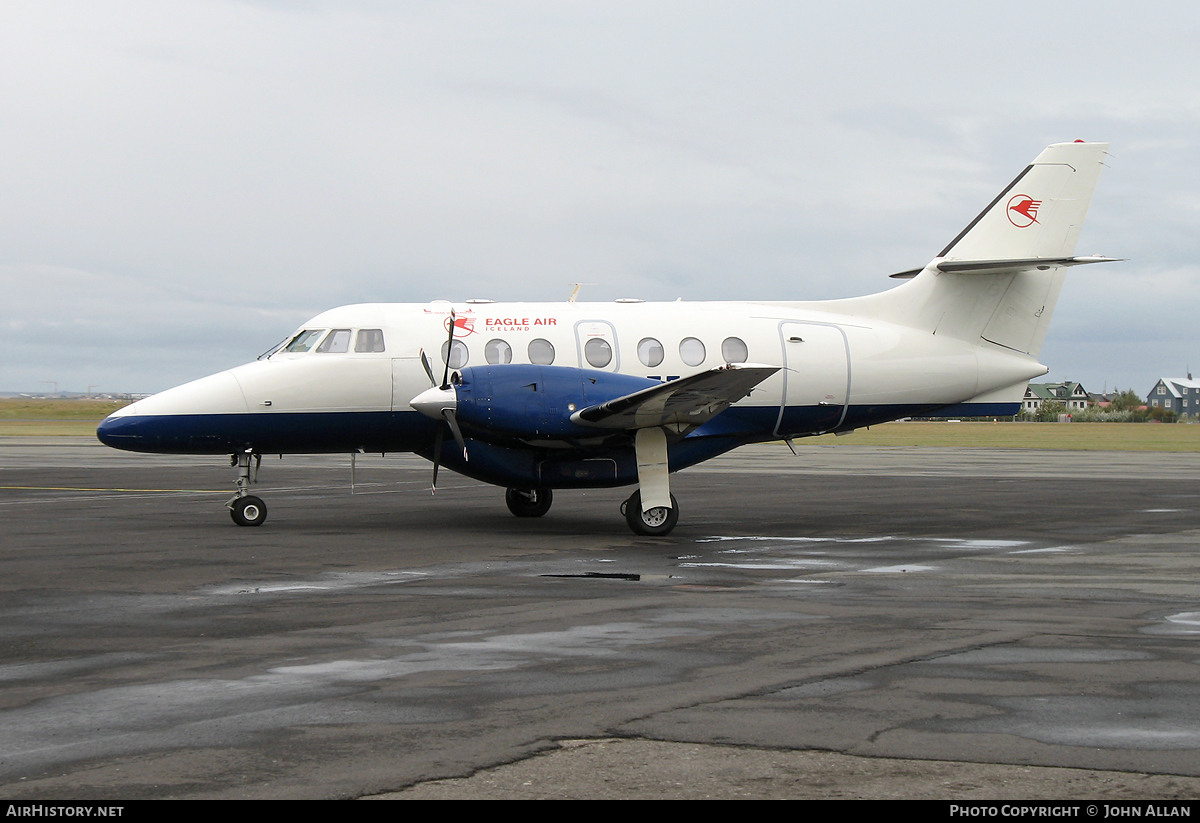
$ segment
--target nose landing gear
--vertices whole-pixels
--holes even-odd
[[[249,486],[257,481],[257,474],[261,459],[261,455],[248,450],[230,456],[230,465],[238,467],[238,475],[236,480],[237,492],[225,505],[230,511],[233,522],[239,526],[247,527],[263,525],[267,518],[267,507],[259,497],[249,494]],[[250,469],[253,461],[253,473]]]
[[[267,515],[267,509],[265,504],[258,496],[249,495],[240,498],[236,498],[230,506],[231,516],[233,522],[240,526],[258,526],[265,522]]]

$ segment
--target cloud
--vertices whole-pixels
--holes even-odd
[[[1198,254],[1200,93],[1191,70],[1200,14],[1188,4],[1060,6],[1019,2],[1002,4],[558,3],[239,2],[54,2],[0,6],[0,266],[15,295],[0,307],[0,389],[33,391],[46,378],[76,390],[98,382],[134,391],[162,388],[246,360],[323,308],[360,301],[424,301],[435,298],[564,299],[574,282],[591,282],[583,298],[804,299],[867,293],[891,286],[885,274],[924,264],[1047,143],[1079,137],[1112,141],[1113,151],[1079,250],[1132,258],[1103,275],[1073,271],[1043,357],[1051,368],[1132,385],[1147,381],[1156,358],[1140,346],[1165,311],[1180,321],[1161,347],[1173,357],[1196,346],[1182,315]]]

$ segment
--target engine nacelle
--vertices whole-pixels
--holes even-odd
[[[461,370],[454,388],[457,399],[456,415],[460,424],[468,428],[524,439],[548,439],[586,437],[604,434],[604,430],[575,424],[570,418],[575,411],[658,385],[659,380],[570,367],[510,364],[469,367]]]

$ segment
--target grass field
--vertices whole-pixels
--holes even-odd
[[[826,435],[801,441],[807,443],[845,445],[1052,449],[1138,451],[1200,452],[1200,425],[1139,423],[978,423],[913,422],[883,424],[842,436]]]
[[[805,444],[896,447],[909,446],[1187,452],[1200,452],[1200,425],[1173,424],[1055,423],[935,423],[913,422],[884,424],[839,437],[829,435],[797,441]],[[0,436],[92,436],[97,423],[124,403],[116,401],[0,399]]]
[[[20,398],[16,399],[0,399],[0,436],[94,435],[97,422],[124,405],[125,401],[95,400],[76,400],[32,399]]]

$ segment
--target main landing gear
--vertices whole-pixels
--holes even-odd
[[[511,513],[518,517],[540,517],[546,514],[552,506],[553,496],[551,489],[524,489],[510,488],[506,490],[505,501]]]
[[[230,511],[233,522],[239,526],[249,527],[262,525],[267,519],[267,507],[259,497],[249,494],[249,485],[256,483],[258,468],[261,462],[261,455],[248,450],[230,456],[230,465],[238,468],[238,475],[236,480],[237,492],[225,505]],[[250,467],[253,462],[253,473]]]
[[[674,494],[670,495],[671,507],[658,506],[643,511],[640,490],[634,492],[621,506],[621,512],[625,517],[628,525],[635,534],[646,536],[665,536],[673,530],[679,520],[679,507]]]
[[[679,520],[679,507],[674,494],[670,495],[671,507],[659,506],[643,511],[640,490],[635,492],[619,507],[633,533],[643,536],[665,536],[673,530]],[[505,501],[512,514],[518,517],[541,517],[550,510],[553,500],[552,489],[530,489],[508,488],[505,494]]]

